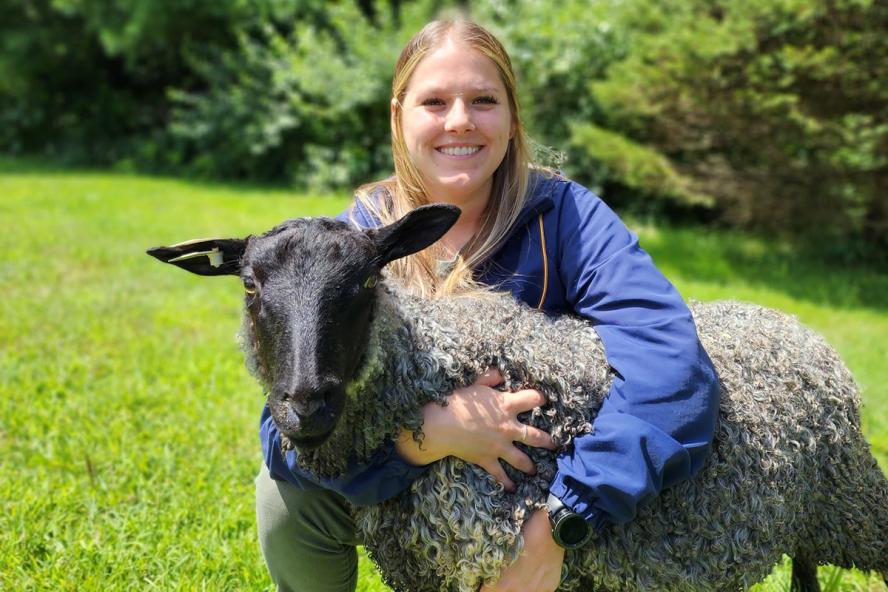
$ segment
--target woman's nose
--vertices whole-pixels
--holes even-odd
[[[445,121],[445,130],[451,132],[460,133],[474,130],[475,128],[471,113],[463,100],[459,99],[453,102],[447,113]]]

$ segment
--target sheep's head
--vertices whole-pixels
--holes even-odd
[[[299,448],[311,449],[321,445],[333,431],[346,403],[346,385],[357,374],[365,351],[380,270],[388,263],[428,247],[446,233],[460,215],[455,206],[431,205],[418,208],[394,223],[377,229],[359,230],[343,222],[324,218],[288,220],[263,235],[237,239],[198,240],[148,250],[150,255],[199,275],[238,275],[244,284],[247,337],[251,342],[259,377],[268,391],[268,403],[273,418],[281,433]]]

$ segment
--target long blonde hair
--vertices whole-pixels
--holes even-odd
[[[402,51],[395,67],[391,96],[397,101],[392,128],[392,150],[395,172],[394,177],[357,188],[357,200],[384,225],[393,222],[413,209],[430,202],[420,173],[410,158],[401,126],[401,102],[405,95],[409,81],[418,64],[430,52],[450,40],[463,44],[485,55],[496,65],[507,92],[514,130],[502,162],[494,173],[490,199],[482,218],[478,234],[468,242],[458,255],[453,269],[442,278],[438,273],[438,262],[443,254],[441,248],[435,246],[391,263],[388,268],[390,273],[415,293],[428,297],[478,292],[480,286],[474,279],[472,269],[494,253],[519,215],[528,198],[530,160],[527,136],[521,121],[515,78],[510,59],[504,47],[489,31],[474,23],[462,20],[437,20],[429,23],[412,38]]]

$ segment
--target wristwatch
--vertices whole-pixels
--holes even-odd
[[[552,531],[553,538],[558,545],[566,549],[576,549],[584,546],[591,539],[593,532],[592,526],[580,515],[568,509],[559,498],[550,493],[547,500],[548,513]]]

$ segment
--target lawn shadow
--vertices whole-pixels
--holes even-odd
[[[884,312],[888,309],[888,269],[874,259],[850,264],[825,255],[817,249],[729,230],[717,230],[705,227],[677,227],[661,226],[654,229],[639,228],[641,243],[667,275],[675,274],[686,279],[725,284],[741,284],[781,292],[797,300],[838,308],[854,309],[864,308]]]

